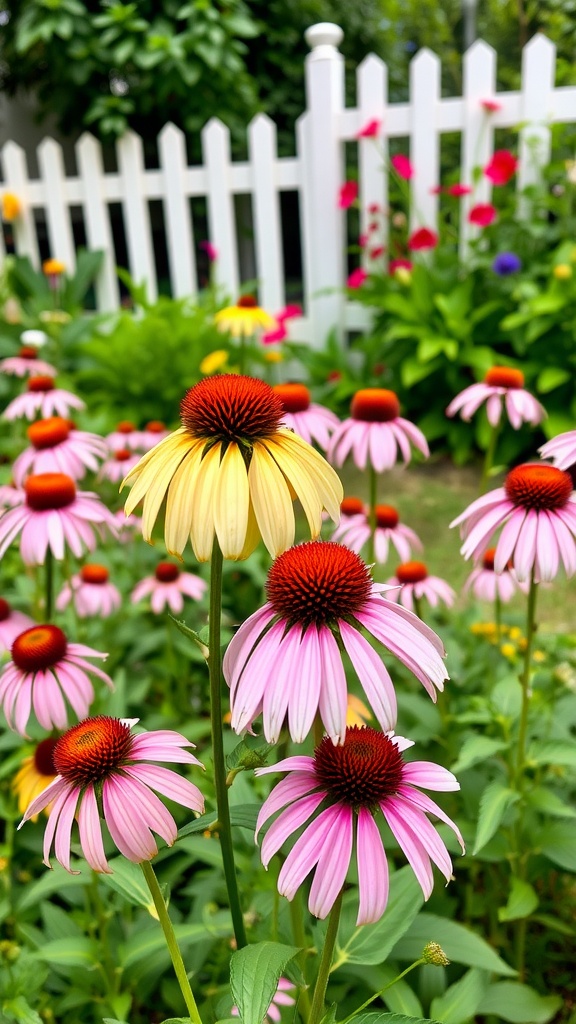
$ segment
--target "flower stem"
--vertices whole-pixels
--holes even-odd
[[[497,591],[495,598],[495,612],[496,632],[498,643],[499,645],[502,638],[502,603],[501,598],[499,593]]]
[[[212,551],[211,566],[209,623],[209,649],[208,662],[210,685],[211,726],[215,784],[219,825],[219,831],[224,871],[237,948],[241,948],[247,944],[243,918],[238,889],[231,830],[222,727],[222,708],[221,621],[223,556],[218,542],[215,537]]]
[[[202,1022],[189,981],[175,934],[159,884],[153,868],[149,861],[145,861],[140,864],[151,894],[166,941],[177,978],[192,1024],[202,1024]]]
[[[525,762],[525,754],[529,703],[530,699],[530,685],[531,663],[533,642],[536,629],[535,622],[535,616],[537,593],[537,584],[534,577],[534,570],[532,569],[527,608],[526,644],[523,669],[520,681],[522,688],[522,702],[519,729],[516,764],[516,787],[520,792],[523,787],[523,773]]]
[[[319,1024],[324,1012],[325,996],[335,944],[337,936],[343,895],[343,891],[341,891],[334,904],[330,913],[320,965],[313,996],[309,1020],[309,1024]]]
[[[494,463],[495,456],[498,438],[499,436],[501,423],[499,421],[495,426],[491,427],[491,432],[488,445],[486,450],[480,489],[480,493],[484,494],[487,489],[491,473]]]
[[[367,560],[369,565],[375,564],[375,534],[376,528],[377,482],[377,475],[374,467],[370,464],[369,477],[369,516],[370,536],[368,544],[368,556]]]
[[[425,964],[427,962],[424,958],[420,958],[409,966],[403,971],[389,982],[382,988],[370,997],[351,1014],[347,1017],[339,1024],[347,1024],[386,991],[418,966]]]
[[[306,982],[307,966],[307,947],[308,945],[304,926],[301,889],[298,889],[293,900],[289,903],[292,934],[295,945],[299,946],[303,951],[298,957],[304,981]],[[299,1000],[299,1008],[304,1021],[308,1022],[310,1018],[311,1007],[309,994],[307,986],[300,991]]]
[[[53,554],[49,545],[46,550],[45,571],[45,622],[50,623],[53,616],[53,586],[54,582],[53,563]]]
[[[413,594],[413,600],[414,610],[419,619],[423,621],[422,606],[422,599]]]

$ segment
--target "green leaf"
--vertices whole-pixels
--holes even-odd
[[[456,774],[468,769],[478,763],[488,759],[497,753],[505,749],[507,745],[504,741],[498,740],[485,736],[480,735],[478,736],[473,736],[464,742],[460,750],[459,756],[456,761],[451,767],[451,771]]]
[[[207,645],[201,637],[200,635],[190,628],[183,622],[170,615],[169,617],[181,633],[199,647],[204,657],[207,658],[209,653]]]
[[[391,949],[410,926],[423,903],[423,895],[411,868],[405,867],[391,876],[389,899],[384,916],[377,923],[358,927],[354,924],[357,916],[357,897],[345,903],[338,936],[336,958],[345,962],[360,964],[378,964],[385,961]]]
[[[473,1018],[476,1014],[488,984],[488,979],[485,972],[477,969],[471,969],[461,979],[447,989],[445,993],[433,1000],[431,1006],[432,1013],[444,1024],[463,1024]]]
[[[404,386],[408,388],[429,376],[438,369],[438,362],[423,363],[415,357],[410,357],[402,361],[401,368],[401,379]]]
[[[43,1020],[35,1010],[31,1008],[23,995],[20,995],[13,998],[0,1001],[0,1020],[6,1024],[13,1021],[17,1024],[43,1024]]]
[[[244,828],[255,833],[257,819],[260,808],[260,804],[241,804],[230,807],[230,815],[231,825]],[[218,820],[216,812],[211,812],[198,818],[178,831],[178,839],[182,839],[188,836],[204,832],[214,826]],[[267,825],[260,830],[263,835],[266,831]]]
[[[33,952],[32,956],[52,964],[63,966],[72,966],[88,968],[94,965],[98,960],[97,950],[89,938],[74,936],[43,943],[41,947]]]
[[[489,986],[478,1007],[478,1013],[484,1015],[494,1014],[498,1017],[513,1024],[546,1024],[562,1006],[562,997],[554,995],[543,996],[528,986],[514,982],[499,982]]]
[[[109,862],[112,874],[102,874],[98,877],[101,882],[127,899],[131,904],[144,907],[152,917],[158,920],[158,915],[140,867],[122,857],[116,857]]]
[[[576,872],[576,844],[574,836],[574,823],[555,822],[547,825],[534,837],[534,847],[539,850],[552,862],[569,871]]]
[[[528,761],[534,765],[559,765],[571,767],[576,767],[576,746],[573,742],[563,741],[549,741],[545,742],[534,742],[531,746],[528,753]]]
[[[483,792],[480,802],[476,838],[473,852],[474,856],[488,843],[498,828],[508,808],[518,800],[518,794],[498,781],[493,781]]]
[[[128,941],[120,946],[117,959],[122,968],[127,968],[132,966],[148,956],[166,948],[164,936],[161,929],[157,925],[151,929],[140,928]],[[230,931],[230,924],[217,924],[209,920],[207,924],[196,923],[175,925],[174,929],[178,942],[184,947],[201,942],[210,943],[216,938],[223,935],[228,935]]]
[[[530,805],[542,814],[562,818],[572,818],[576,817],[576,811],[570,804],[566,803],[555,793],[547,787],[542,786],[531,790],[527,795],[527,799]]]
[[[498,917],[501,922],[516,920],[527,917],[532,914],[538,905],[538,898],[535,891],[531,885],[523,880],[516,877],[512,877],[510,891],[506,905],[498,909]]]
[[[231,956],[230,969],[231,988],[234,1002],[238,1007],[243,1024],[261,1024],[276,992],[279,979],[287,964],[299,951],[298,947],[272,942],[260,942],[237,951]]]
[[[68,888],[80,888],[88,883],[91,872],[87,865],[80,861],[78,865],[79,874],[72,875],[57,863],[53,866],[53,870],[44,874],[34,883],[26,888],[16,907],[19,912],[35,906],[44,898],[56,892],[61,892]]]
[[[348,1019],[355,1024],[439,1024],[438,1021],[427,1018],[415,1017],[397,1013],[375,1012],[363,1013]]]
[[[570,380],[572,376],[570,371],[559,367],[551,366],[542,370],[537,379],[536,389],[541,393],[547,393],[553,390],[562,384]]]
[[[430,941],[438,942],[451,961],[506,976],[512,976],[517,973],[498,956],[488,943],[464,926],[439,916],[423,912],[419,914],[407,933],[397,944],[393,953],[393,959],[413,961],[419,958],[425,945]]]
[[[188,1017],[169,1018],[164,1020],[161,1024],[190,1024],[192,1018]]]

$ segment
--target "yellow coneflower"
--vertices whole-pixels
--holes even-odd
[[[205,375],[210,375],[218,371],[225,365],[228,360],[228,352],[225,350],[215,350],[204,357],[199,365],[200,372]]]
[[[12,787],[18,799],[18,809],[23,815],[29,804],[46,789],[49,784],[53,781],[57,774],[53,761],[53,754],[57,740],[53,738],[47,738],[38,744],[33,754],[23,760],[21,766],[13,780]],[[45,808],[45,813],[49,815],[51,804]],[[35,815],[32,820],[37,820],[38,815]]]
[[[49,258],[43,262],[42,267],[43,272],[48,276],[53,276],[63,274],[66,268],[65,264],[60,260],[53,258]]]
[[[13,193],[5,192],[2,196],[2,219],[7,222],[11,222],[17,219],[22,211],[22,205],[18,196]]]
[[[180,557],[189,537],[197,560],[210,560],[215,534],[225,557],[234,560],[247,559],[261,537],[273,558],[293,544],[295,533],[293,499],[300,499],[313,539],[320,534],[324,507],[335,522],[339,519],[343,490],[335,470],[308,444],[282,425],[283,405],[268,383],[233,373],[205,378],[188,391],[181,403],[182,426],[145,455],[127,475],[122,485],[134,485],[124,508],[128,516],[143,499],[143,536],[148,542],[166,494],[165,543],[169,552]]]
[[[219,330],[230,333],[234,338],[249,337],[262,330],[271,330],[277,326],[276,320],[264,310],[258,306],[254,297],[250,295],[243,295],[238,300],[236,304],[225,308],[216,313],[214,319]]]

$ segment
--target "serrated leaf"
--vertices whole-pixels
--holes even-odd
[[[232,995],[239,1012],[243,1024],[261,1024],[269,1008],[277,989],[279,979],[288,962],[301,951],[298,947],[272,942],[260,942],[239,950],[232,955],[230,966],[230,975]]]
[[[527,917],[532,914],[538,905],[538,898],[535,891],[531,885],[525,881],[516,877],[512,877],[509,896],[506,905],[498,909],[498,917],[501,922],[516,920]]]
[[[494,1014],[511,1024],[546,1024],[562,1006],[562,997],[554,995],[543,996],[528,986],[514,982],[499,982],[489,986],[478,1007],[478,1013],[485,1015]]]
[[[544,742],[534,742],[531,746],[528,753],[528,761],[536,765],[556,765],[572,767],[576,767],[576,746],[573,742],[563,741],[548,741]]]
[[[506,742],[485,736],[474,736],[464,742],[457,759],[450,769],[454,773],[461,772],[491,757],[506,748]]]
[[[0,1020],[5,1024],[9,1022],[16,1022],[16,1024],[43,1024],[43,1021],[37,1011],[30,1007],[27,1001],[22,994],[13,998],[4,1000],[0,1002]]]
[[[490,840],[498,828],[508,808],[518,800],[518,794],[498,781],[493,781],[484,791],[480,800],[477,829],[473,855],[477,854]]]
[[[486,973],[478,969],[471,969],[458,981],[447,989],[445,993],[433,1000],[431,1006],[432,1013],[444,1024],[462,1024],[474,1018],[488,984],[488,978]]]
[[[458,923],[433,914],[421,912],[412,924],[409,931],[395,946],[392,959],[413,961],[419,958],[425,945],[430,941],[438,942],[451,961],[506,976],[512,976],[517,973],[497,955],[490,945],[471,930]]]
[[[93,943],[89,938],[74,936],[45,943],[31,954],[34,957],[55,965],[83,967],[87,968],[97,963],[98,959],[97,951]]]
[[[423,903],[423,894],[411,868],[405,867],[391,876],[389,901],[383,916],[377,923],[358,927],[354,924],[357,916],[357,898],[355,894],[353,900],[344,906],[337,944],[337,958],[346,962],[366,965],[382,963],[387,957],[390,951],[410,926]]]

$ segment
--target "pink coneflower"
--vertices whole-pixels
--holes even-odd
[[[436,607],[440,602],[449,607],[453,606],[456,596],[455,592],[446,581],[436,576],[429,575],[426,565],[419,561],[406,561],[397,567],[395,575],[386,582],[395,589],[386,593],[386,599],[398,602],[411,611],[415,609],[415,603],[425,598],[432,607]]]
[[[120,543],[125,544],[130,542],[133,538],[135,533],[141,531],[142,523],[142,518],[133,514],[126,516],[124,510],[120,508],[114,515],[115,524],[118,531],[118,539]]]
[[[138,463],[142,457],[141,453],[132,451],[127,448],[114,450],[111,456],[103,464],[100,471],[100,477],[114,483],[120,482],[128,472],[130,472]]]
[[[366,138],[375,138],[380,134],[382,125],[382,119],[375,118],[368,121],[357,133],[356,137],[357,139]]]
[[[326,736],[316,749],[314,755],[289,757],[272,766],[256,769],[257,776],[280,771],[289,773],[272,791],[259,812],[256,834],[272,815],[284,808],[268,830],[262,844],[261,856],[265,868],[287,839],[299,830],[314,815],[297,839],[283,863],[278,879],[278,891],[291,901],[308,875],[315,869],[308,902],[309,911],[321,920],[328,915],[345,883],[354,847],[356,851],[359,891],[358,926],[377,921],[385,911],[388,899],[388,863],[377,820],[382,815],[412,868],[427,900],[433,891],[433,862],[449,882],[453,869],[448,850],[427,817],[430,813],[448,825],[455,833],[464,853],[463,840],[455,823],[419,787],[439,791],[454,791],[460,788],[455,776],[447,770],[430,762],[404,762],[402,751],[412,745],[410,741],[381,733],[367,726],[347,729],[342,746],[334,746]]]
[[[114,432],[106,436],[105,440],[109,448],[114,452],[118,450],[129,449],[135,450],[138,449],[141,433],[131,421],[121,421]]]
[[[348,275],[347,282],[347,287],[353,289],[357,289],[361,287],[367,279],[368,275],[364,268],[359,267],[354,270]]]
[[[282,421],[285,427],[289,428],[310,444],[316,443],[324,452],[328,447],[331,434],[340,422],[337,416],[327,408],[312,402],[310,392],[305,385],[298,383],[287,383],[274,386],[273,391],[280,398],[283,408]]]
[[[470,209],[468,216],[468,220],[470,223],[480,227],[486,227],[492,224],[497,219],[497,209],[491,204],[477,204]]]
[[[395,548],[400,558],[405,562],[409,559],[413,549],[422,550],[422,545],[416,533],[400,521],[398,510],[389,505],[381,504],[375,506],[376,524],[374,535],[374,553],[376,562],[383,564],[388,560],[390,541]],[[342,517],[340,523],[332,535],[332,539],[346,545],[358,554],[371,537],[369,514],[367,510],[364,514],[352,517]]]
[[[278,1024],[281,1019],[281,1007],[294,1006],[296,1001],[290,993],[295,992],[295,987],[293,983],[287,979],[280,977],[277,988],[263,1021],[263,1024]],[[239,1017],[239,1010],[236,1005],[231,1008],[231,1016]]]
[[[409,158],[401,154],[392,157],[390,161],[391,165],[399,176],[400,177],[405,180],[410,180],[414,175],[414,168]]]
[[[36,348],[32,346],[22,346],[17,356],[8,357],[0,362],[0,372],[18,377],[35,376],[39,375],[52,377],[56,376],[57,371],[52,365],[42,360],[38,359],[38,352]]]
[[[96,471],[100,460],[106,457],[108,450],[106,442],[98,435],[74,429],[70,421],[58,416],[33,422],[27,429],[27,434],[32,446],[20,454],[13,464],[13,476],[17,485],[21,486],[28,474],[57,473],[64,473],[76,480],[83,479],[87,470]]]
[[[499,424],[503,406],[504,406],[511,426],[515,429],[519,429],[524,421],[534,426],[541,422],[547,415],[546,411],[530,392],[524,389],[524,374],[516,368],[495,366],[488,371],[483,381],[469,386],[457,395],[446,409],[446,416],[454,416],[459,411],[463,420],[468,421],[485,401],[488,421],[494,428]]]
[[[106,618],[113,614],[121,606],[121,594],[115,585],[110,582],[108,569],[104,565],[94,564],[87,564],[65,584],[57,598],[56,607],[59,611],[63,610],[69,603],[72,598],[79,618],[85,618],[95,616]]]
[[[396,698],[388,670],[359,629],[363,626],[418,678],[434,701],[447,676],[442,659],[444,651],[440,638],[413,614],[381,598],[388,586],[373,583],[369,569],[358,555],[343,545],[316,540],[290,548],[276,559],[269,571],[266,586],[267,603],[240,626],[224,656],[224,676],[231,689],[232,728],[239,733],[250,727],[261,711],[267,742],[276,742],[287,715],[292,740],[302,742],[311,728],[317,710],[332,741],[343,742],[346,727],[347,685],[338,638],[358,675],[376,717],[383,729],[393,728],[396,721]]]
[[[507,184],[515,174],[518,166],[518,161],[514,155],[508,150],[496,150],[490,161],[484,168],[484,175],[491,180],[494,185],[499,186]]]
[[[347,456],[352,452],[354,462],[358,469],[365,469],[369,463],[378,473],[392,468],[400,455],[407,465],[411,459],[410,442],[427,458],[430,453],[423,433],[411,422],[399,416],[400,404],[396,394],[388,389],[368,388],[356,392],[351,404],[351,417],[343,421],[333,434],[328,451],[328,459],[338,467],[342,466]]]
[[[23,489],[17,487],[13,481],[8,484],[0,485],[0,514],[7,508],[12,508],[23,504],[25,500],[25,493]]]
[[[355,202],[358,196],[358,184],[354,181],[347,181],[340,188],[338,199],[338,206],[342,209],[347,209]]]
[[[54,764],[58,774],[52,783],[29,806],[19,827],[53,801],[44,837],[43,860],[50,867],[49,857],[54,839],[56,859],[70,872],[71,830],[75,817],[78,822],[81,849],[89,865],[97,872],[110,872],[104,851],[99,805],[100,798],[106,825],[113,841],[122,855],[137,864],[151,859],[159,852],[152,830],[162,837],[170,847],[176,841],[177,827],[174,819],[153,790],[195,812],[203,813],[205,800],[196,786],[170,769],[144,762],[162,761],[203,766],[184,746],[195,746],[179,733],[163,729],[133,736],[130,729],[138,720],[121,720],[101,715],[80,722],[58,739],[53,755]]]
[[[96,534],[101,535],[105,528],[116,537],[118,529],[114,518],[95,493],[87,492],[77,492],[75,482],[68,475],[56,473],[46,473],[29,476],[24,486],[25,502],[0,515],[0,558],[21,532],[20,553],[26,565],[42,565],[49,547],[57,560],[63,560],[66,544],[76,557],[80,557],[85,550],[93,550],[97,542]]]
[[[6,408],[3,414],[4,419],[13,420],[23,417],[29,420],[35,419],[38,415],[43,418],[58,416],[65,418],[69,416],[71,409],[81,410],[85,409],[85,403],[75,395],[63,389],[56,388],[52,376],[30,376],[27,383],[27,391],[14,399]]]
[[[489,548],[484,554],[479,565],[476,566],[464,584],[463,592],[467,593],[471,590],[477,599],[493,602],[497,599],[505,603],[509,602],[515,594],[518,588],[515,578],[507,565],[501,573],[494,572],[495,548]]]
[[[542,458],[551,459],[557,468],[564,470],[568,469],[576,463],[576,430],[572,430],[558,435],[545,443],[539,450]]]
[[[142,452],[148,452],[157,444],[168,436],[170,432],[162,421],[154,420],[147,423],[143,431],[139,432],[139,440],[138,449]]]
[[[8,601],[0,597],[0,654],[10,650],[16,637],[25,630],[34,625],[34,621],[30,617],[19,611],[12,608]]]
[[[408,249],[412,251],[422,251],[435,248],[437,246],[439,238],[436,232],[426,227],[422,227],[414,231],[410,236],[408,240]]]
[[[26,737],[26,727],[32,710],[40,725],[46,730],[67,728],[68,714],[65,697],[79,719],[85,717],[94,698],[94,690],[89,675],[96,675],[112,689],[112,680],[100,669],[86,661],[86,657],[105,659],[108,655],[81,644],[69,643],[63,631],[54,625],[43,624],[33,626],[15,637],[11,650],[12,660],[4,668],[0,676],[0,702],[10,728]]]
[[[137,603],[151,594],[151,608],[154,614],[160,614],[167,605],[174,614],[180,614],[184,608],[183,594],[195,600],[201,600],[205,593],[207,588],[206,582],[198,576],[190,573],[181,571],[178,566],[170,562],[161,562],[156,566],[155,575],[144,579],[133,589],[131,596],[132,603]]]
[[[571,478],[567,472],[545,464],[525,464],[516,467],[507,474],[504,486],[486,494],[471,504],[450,526],[461,525],[464,542],[461,551],[464,557],[479,559],[486,550],[497,527],[503,527],[495,550],[494,571],[501,574],[511,560],[517,579],[521,582],[529,580],[533,571],[536,582],[549,581],[556,577],[561,559],[568,577],[576,573],[576,499]]]

